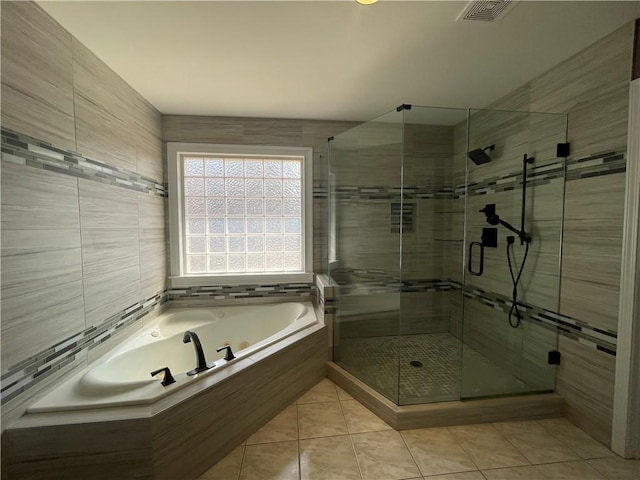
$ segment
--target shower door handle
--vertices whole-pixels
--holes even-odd
[[[469,255],[468,269],[470,274],[476,276],[480,276],[483,274],[484,266],[484,246],[482,242],[471,242],[469,246]],[[476,245],[480,247],[480,253],[479,270],[475,271],[473,269],[473,250]]]

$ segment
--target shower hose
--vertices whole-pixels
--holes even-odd
[[[510,247],[513,247],[516,238],[510,235],[507,239],[507,254],[508,264],[513,286],[512,295],[512,304],[510,309],[508,318],[509,324],[512,328],[518,328],[521,322],[522,316],[518,308],[517,302],[518,296],[518,287],[524,268],[527,258],[530,245],[530,241],[526,241],[525,253],[516,277],[514,272],[513,265],[516,262],[515,251],[513,253],[514,260],[512,265]],[[515,321],[512,319],[515,315]]]

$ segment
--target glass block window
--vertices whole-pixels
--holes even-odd
[[[182,178],[184,241],[183,257],[186,275],[289,272],[304,272],[303,249],[303,180],[302,176],[304,156],[273,157],[269,156],[225,155],[185,155],[180,157]]]

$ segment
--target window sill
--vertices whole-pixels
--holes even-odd
[[[169,278],[171,288],[184,288],[202,286],[243,285],[266,285],[288,283],[312,283],[314,278],[314,273],[284,273],[282,274],[249,274],[229,275],[207,276],[175,276]]]

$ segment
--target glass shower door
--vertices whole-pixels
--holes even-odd
[[[545,310],[558,311],[559,293],[561,230],[562,226],[565,159],[556,157],[556,145],[566,141],[566,115],[487,110],[471,110],[469,118],[468,143],[466,147],[467,177],[464,191],[466,199],[465,230],[465,275],[463,304],[464,318],[460,392],[462,399],[510,394],[553,391],[555,386],[555,365],[549,362],[549,353],[557,349],[557,330],[554,323],[545,316]]]
[[[463,231],[459,226],[463,225],[464,200],[453,196],[454,154],[454,138],[457,130],[464,132],[465,144],[467,110],[412,105],[411,109],[404,110],[403,194],[402,199],[404,217],[402,235],[402,261],[401,265],[402,289],[400,296],[401,308],[399,403],[403,405],[458,400],[461,350],[461,344],[458,326],[461,322],[460,310],[450,309],[451,304],[459,301],[460,289],[451,290],[451,280],[460,281],[462,259]]]
[[[329,273],[339,287],[339,300],[334,325],[334,362],[394,402],[398,402],[398,361],[400,310],[400,204],[403,127],[401,112],[394,111],[338,135],[329,143],[330,222]]]

